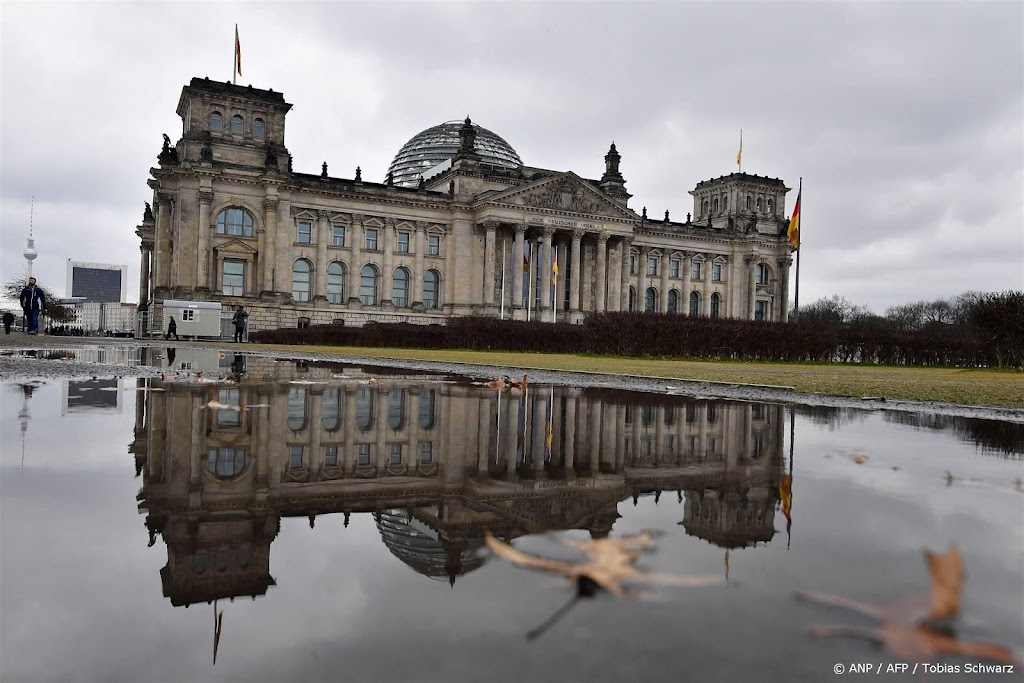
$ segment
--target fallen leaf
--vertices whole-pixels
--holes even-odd
[[[521,567],[557,573],[577,582],[578,591],[585,591],[588,581],[611,593],[622,596],[632,595],[634,591],[622,585],[622,581],[654,583],[686,587],[700,587],[722,584],[722,579],[712,576],[681,576],[644,572],[634,566],[642,551],[654,547],[649,533],[627,536],[584,541],[560,539],[562,543],[578,549],[586,555],[589,561],[575,563],[550,560],[525,553],[495,538],[487,531],[486,543],[495,554]]]
[[[853,454],[848,457],[855,463],[859,465],[868,462],[869,458],[867,455],[861,454]]]
[[[958,655],[981,658],[1002,663],[1024,665],[1007,647],[989,643],[976,643],[959,641],[950,633],[939,633],[935,622],[951,619],[959,613],[961,588],[964,576],[963,564],[957,547],[953,545],[945,555],[924,551],[931,576],[931,594],[929,598],[913,596],[882,606],[862,602],[841,596],[810,592],[798,592],[795,598],[840,608],[883,621],[882,627],[870,628],[841,625],[815,625],[810,628],[811,634],[828,637],[852,637],[871,641],[899,658],[918,661],[941,655]]]

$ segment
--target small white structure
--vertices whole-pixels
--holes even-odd
[[[163,316],[164,320],[162,333],[166,333],[171,316],[176,320],[176,331],[179,336],[220,338],[221,334],[221,313],[222,307],[220,303],[212,302],[173,300],[164,300],[163,305]]]

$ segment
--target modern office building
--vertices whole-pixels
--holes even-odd
[[[127,303],[128,284],[127,279],[127,266],[95,263],[90,263],[68,260],[66,275],[66,295],[83,303]]]

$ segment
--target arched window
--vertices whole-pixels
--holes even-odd
[[[322,428],[327,431],[336,431],[342,425],[343,397],[343,391],[339,388],[325,390],[322,401]]]
[[[746,200],[746,209],[748,210],[752,210],[753,206],[753,199],[751,195],[747,195]]]
[[[388,395],[388,427],[392,430],[399,430],[403,428],[405,424],[406,398],[406,390],[392,389]]]
[[[435,413],[436,393],[436,389],[424,389],[420,391],[419,404],[419,425],[420,429],[433,429],[435,422]]]
[[[767,207],[766,211],[769,216],[774,216],[773,209],[773,203],[772,199],[768,199],[766,203]]]
[[[636,291],[634,287],[630,286],[629,292],[628,303],[628,311],[633,313],[636,309]]]
[[[374,266],[367,264],[361,269],[360,278],[360,300],[363,305],[371,306],[378,304],[378,272]]]
[[[332,262],[327,269],[327,298],[330,303],[344,303],[345,299],[345,292],[346,270],[344,264],[337,262]]]
[[[253,123],[253,137],[257,139],[263,139],[265,136],[265,124],[263,120],[259,118],[256,118]]]
[[[728,211],[728,195],[723,195],[722,198],[722,210],[724,211]]]
[[[719,198],[716,197],[713,202],[713,212],[717,214],[720,210],[720,203]]]
[[[759,196],[756,201],[756,210],[761,213],[762,207],[762,200]]]
[[[356,425],[359,430],[364,431],[369,431],[372,427],[374,422],[375,404],[376,392],[366,387],[362,387],[357,390],[356,405]]]
[[[424,306],[428,309],[437,309],[440,305],[440,277],[436,270],[428,270],[424,275],[423,300]]]
[[[721,295],[716,292],[711,295],[710,304],[710,315],[712,318],[716,318],[720,316]]]
[[[769,268],[765,264],[759,263],[756,267],[756,284],[768,284],[770,275]]]
[[[293,271],[292,296],[295,301],[310,301],[312,284],[312,273],[313,267],[309,260],[303,259],[298,259],[293,266]]]
[[[220,132],[223,128],[223,118],[221,112],[215,111],[210,114],[209,123],[209,131]]]
[[[689,316],[698,316],[700,312],[700,297],[697,291],[692,291],[689,297]]]
[[[243,135],[244,131],[244,120],[242,116],[235,114],[231,119],[231,133],[234,135]]]
[[[392,302],[395,307],[405,307],[409,305],[409,272],[405,267],[400,267],[394,270],[392,292]]]
[[[657,291],[652,287],[646,289],[645,296],[645,312],[656,312]]]
[[[236,207],[231,207],[223,210],[217,215],[216,230],[217,234],[235,236],[252,237],[254,230],[254,221],[252,215],[244,209]]]
[[[701,215],[704,216],[708,215],[709,211],[709,202],[705,199],[702,204],[702,211]]]
[[[678,313],[678,292],[674,289],[669,291],[668,297],[667,312],[673,314]]]
[[[307,390],[300,388],[290,388],[288,392],[288,399],[287,403],[288,409],[287,425],[290,430],[296,432],[303,430],[306,426],[308,411],[308,399]]]
[[[245,468],[246,460],[246,450],[224,447],[211,449],[208,452],[208,459],[207,466],[209,471],[217,477],[232,477],[237,475]]]

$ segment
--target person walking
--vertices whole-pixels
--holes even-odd
[[[30,277],[26,286],[22,291],[20,297],[20,303],[26,317],[28,332],[31,336],[38,334],[38,326],[40,313],[45,313],[47,306],[45,295],[42,289],[37,286],[35,277]]]
[[[171,316],[169,320],[167,332],[165,335],[165,339],[169,339],[173,335],[176,341],[180,340],[176,330],[177,328],[175,319]]]
[[[248,315],[245,311],[243,306],[239,305],[232,319],[235,328],[234,337],[234,342],[239,343],[243,341]]]
[[[10,334],[11,332],[12,326],[15,320],[15,317],[13,313],[9,311],[5,311],[2,317],[3,327],[4,325],[5,334]]]

